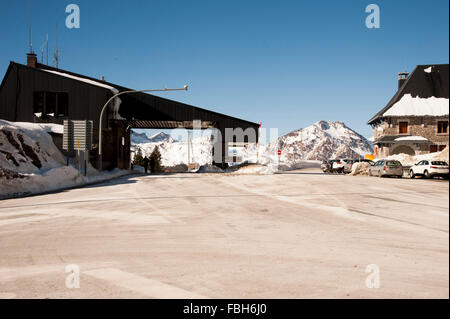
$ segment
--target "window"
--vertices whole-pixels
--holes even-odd
[[[34,92],[34,96],[33,98],[34,102],[33,107],[33,112],[36,116],[41,117],[44,109],[45,97],[45,93],[43,92]]]
[[[430,145],[430,153],[434,153],[438,151],[438,146],[436,145]]]
[[[57,94],[57,116],[61,117],[62,116],[67,116],[68,114],[68,93],[62,92]]]
[[[444,134],[448,133],[448,121],[438,121],[437,124],[437,133],[440,134]]]
[[[34,92],[33,103],[33,111],[35,116],[40,118],[57,117],[62,117],[68,115],[68,93],[64,92]]]
[[[439,145],[439,151],[443,151],[447,146],[445,145]]]
[[[399,122],[399,134],[407,134],[408,132],[408,122]]]
[[[55,116],[57,101],[57,94],[53,92],[46,92],[46,100],[45,115],[53,117]]]

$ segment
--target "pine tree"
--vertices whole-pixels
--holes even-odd
[[[144,165],[143,160],[142,152],[140,148],[138,148],[137,154],[135,156],[133,161],[133,165],[143,166]]]
[[[162,171],[161,160],[161,154],[160,154],[158,146],[155,146],[154,150],[153,151],[150,156],[150,161],[154,160],[154,172],[160,172]]]

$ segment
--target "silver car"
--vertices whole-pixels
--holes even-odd
[[[370,167],[369,171],[369,175],[372,176],[377,176],[381,177],[388,176],[395,176],[401,178],[403,175],[403,168],[402,164],[398,161],[394,160],[378,160],[374,165]]]

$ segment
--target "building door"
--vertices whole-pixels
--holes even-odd
[[[434,153],[438,151],[438,146],[436,145],[430,145],[430,153]]]

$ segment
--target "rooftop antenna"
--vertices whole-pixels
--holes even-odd
[[[44,47],[46,47],[46,63],[48,66],[48,33],[47,33],[45,42],[42,44],[40,50],[41,48],[41,62],[43,65],[44,61]]]
[[[56,23],[56,50],[54,56],[55,66],[58,70],[59,60],[58,43],[58,26]]]
[[[30,1],[31,0],[28,0],[28,13],[29,31],[29,45],[30,53],[33,53],[32,44],[32,36],[31,19],[31,11],[30,6],[31,8]]]

